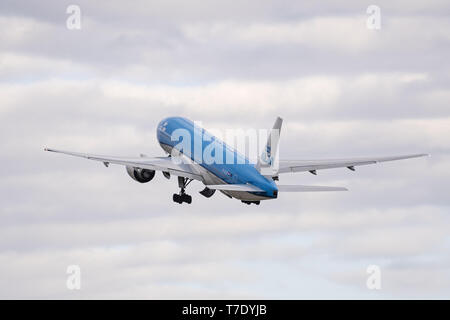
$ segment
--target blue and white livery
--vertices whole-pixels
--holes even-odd
[[[335,187],[293,185],[285,185],[277,184],[280,174],[308,171],[313,174],[317,174],[317,170],[343,167],[354,171],[356,166],[425,156],[427,154],[416,154],[388,157],[380,157],[326,160],[283,160],[277,158],[279,137],[282,125],[282,120],[279,116],[275,122],[266,145],[255,164],[247,158],[193,122],[183,117],[169,117],[161,121],[157,127],[157,140],[168,156],[151,158],[143,155],[139,157],[115,157],[64,151],[46,148],[45,151],[56,152],[103,162],[105,166],[112,164],[124,165],[130,177],[141,183],[150,182],[154,177],[156,171],[161,171],[166,178],[177,175],[180,192],[173,195],[173,201],[180,203],[191,203],[192,197],[186,193],[186,188],[191,181],[196,180],[201,181],[206,187],[199,193],[208,198],[218,190],[230,198],[236,198],[247,204],[260,204],[261,200],[276,199],[279,192],[341,191],[346,191],[346,188]],[[204,154],[210,155],[210,159],[205,159]]]

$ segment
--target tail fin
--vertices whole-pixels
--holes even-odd
[[[277,155],[281,129],[283,120],[278,116],[269,135],[267,142],[265,147],[257,162],[256,167],[263,175],[272,177],[272,176],[277,174],[277,161],[276,157]]]

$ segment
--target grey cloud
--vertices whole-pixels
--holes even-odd
[[[448,1],[379,1],[382,12],[382,30],[374,31],[365,29],[366,6],[357,1],[338,3],[334,1],[264,1],[232,2],[136,1],[126,6],[120,1],[79,1],[83,16],[81,31],[67,31],[65,24],[67,3],[50,1],[1,1],[0,8],[0,146],[2,153],[0,172],[0,298],[252,298],[448,298],[449,251],[449,127],[449,9]],[[162,117],[178,115],[202,121],[208,129],[269,128],[277,114],[285,118],[280,151],[285,158],[329,158],[427,152],[432,157],[358,168],[356,174],[347,170],[323,170],[317,177],[305,172],[281,178],[283,183],[347,186],[348,193],[282,194],[277,201],[267,201],[258,206],[245,206],[220,194],[209,200],[200,196],[201,184],[193,183],[189,190],[194,197],[192,206],[180,206],[171,201],[171,194],[177,191],[176,182],[158,175],[150,184],[140,185],[130,179],[122,167],[105,168],[102,164],[43,152],[45,146],[89,152],[123,155],[163,155],[155,139],[155,127]],[[379,264],[383,273],[383,290],[374,294],[365,287],[367,265]],[[65,288],[67,265],[78,264],[82,267],[82,291],[73,293]]]

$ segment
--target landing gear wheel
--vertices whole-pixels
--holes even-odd
[[[180,177],[178,177],[178,182],[180,189],[181,189],[179,194],[173,194],[173,201],[180,204],[184,202],[188,203],[189,205],[192,201],[192,197],[189,195],[185,193],[185,189],[188,184],[193,180],[191,179]]]
[[[173,194],[173,201],[177,203],[181,204],[183,201],[181,196],[177,194]]]
[[[187,202],[185,203],[191,204],[192,200],[192,197],[190,195],[184,194],[182,196],[181,194],[181,198],[183,202]]]
[[[253,203],[253,204],[258,205],[260,204],[260,201],[259,200],[255,201],[248,201],[242,200],[241,202],[246,204],[249,205]]]

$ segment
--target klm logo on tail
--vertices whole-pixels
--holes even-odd
[[[256,165],[256,167],[262,175],[267,176],[273,176],[277,174],[277,168],[274,168],[274,161],[278,148],[280,133],[282,124],[282,120],[279,116],[276,120],[270,133],[264,150],[261,154]]]
[[[271,146],[269,145],[266,146],[266,151],[262,153],[261,158],[261,162],[269,166],[271,166],[273,162],[273,158],[271,154]]]

